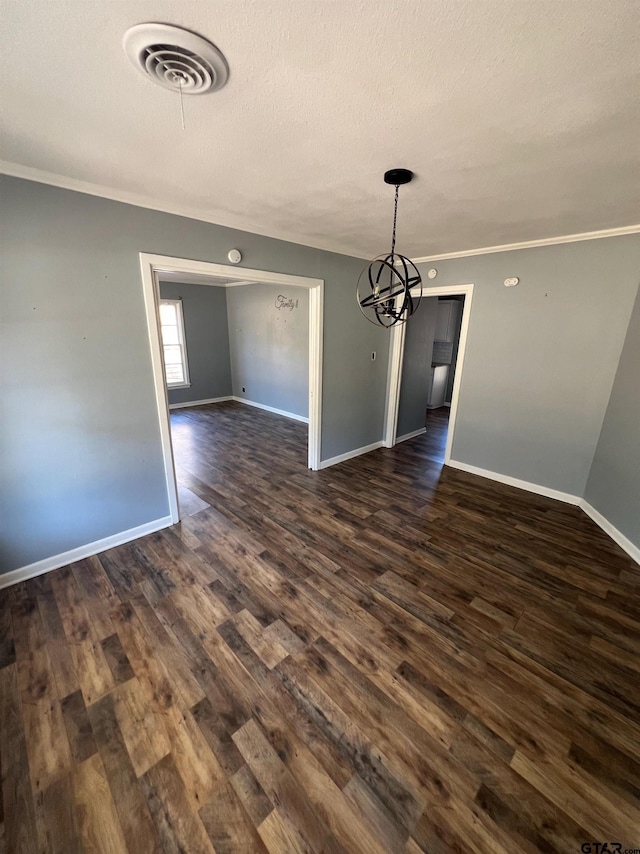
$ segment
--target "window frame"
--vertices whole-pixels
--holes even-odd
[[[165,384],[168,390],[171,390],[191,387],[186,339],[186,335],[182,302],[181,298],[161,298],[159,300],[159,307],[158,312],[160,339],[164,373]],[[165,345],[163,337],[160,307],[164,304],[170,304],[174,306],[176,311],[178,340],[178,344],[181,353],[184,381],[171,383],[167,379],[167,372],[164,351],[165,346],[176,346],[175,344],[171,345]]]

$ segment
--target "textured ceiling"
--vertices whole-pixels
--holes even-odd
[[[1,0],[2,155],[5,171],[20,172],[13,164],[96,185],[110,193],[252,231],[364,256],[387,250],[394,190],[382,182],[383,171],[398,166],[415,170],[417,181],[401,190],[398,249],[410,255],[426,255],[628,225],[640,220],[640,3],[635,0],[241,0],[177,1]],[[178,96],[146,81],[131,65],[121,49],[122,34],[131,24],[157,20],[189,27],[210,39],[225,53],[232,72],[227,87],[218,93],[185,99],[186,131],[181,128]]]
[[[256,284],[255,282],[247,280],[233,280],[226,277],[215,276],[202,274],[178,273],[163,271],[158,273],[158,278],[159,282],[163,282],[183,284],[191,284],[207,286],[224,287],[224,288]],[[237,269],[241,271],[242,267]]]

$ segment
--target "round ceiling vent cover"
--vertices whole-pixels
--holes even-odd
[[[229,73],[228,65],[223,55],[213,44],[197,34],[176,26],[154,23],[146,23],[131,27],[122,38],[124,51],[138,70],[157,84],[173,91],[181,91],[185,94],[203,94],[221,89],[227,81]]]

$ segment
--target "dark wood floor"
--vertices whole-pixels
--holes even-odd
[[[640,661],[640,570],[580,510],[444,467],[433,458],[434,436],[426,435],[313,474],[306,470],[305,426],[237,404],[222,404],[172,415],[180,477],[185,487],[209,505],[174,527],[0,592],[0,732],[3,828],[0,849],[6,852],[288,852],[488,852],[579,852],[584,842],[620,841],[623,848],[640,848]]]
[[[420,439],[421,449],[428,459],[435,463],[444,463],[450,411],[449,407],[441,407],[439,408],[426,411],[425,424],[426,434]]]

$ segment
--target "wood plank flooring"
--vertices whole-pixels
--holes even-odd
[[[432,462],[437,462],[444,463],[447,434],[449,422],[450,408],[444,406],[436,409],[427,410],[425,414],[425,425],[427,432],[421,439],[421,449]]]
[[[232,403],[173,413],[173,432],[181,484],[210,507],[185,518],[179,525],[0,592],[0,852],[188,852],[459,853],[579,852],[583,843],[609,841],[640,850],[640,569],[578,509],[440,466],[434,431],[390,450],[380,450],[316,474],[306,469],[306,427],[277,416]]]

